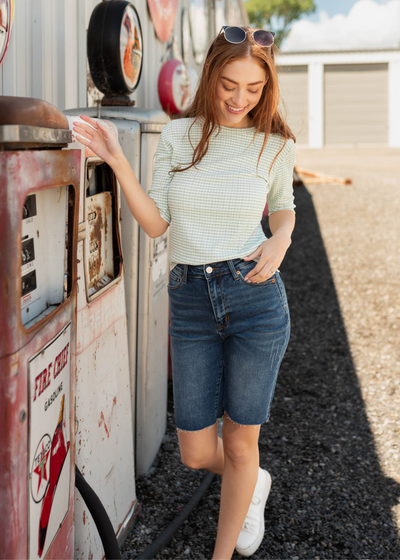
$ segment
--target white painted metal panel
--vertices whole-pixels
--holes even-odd
[[[106,510],[116,533],[119,527],[131,513],[136,500],[133,454],[133,447],[129,377],[129,362],[127,342],[127,326],[125,312],[125,298],[123,282],[116,283],[106,294],[87,305],[85,295],[82,242],[78,249],[78,257],[81,262],[78,267],[79,291],[78,305],[83,305],[78,311],[77,320],[76,416],[79,422],[76,438],[76,463],[88,482],[98,495]],[[75,508],[75,558],[103,558],[103,549],[97,529],[80,494],[76,491]]]
[[[167,413],[168,357],[168,304],[167,283],[169,271],[168,252],[168,232],[154,239],[149,238],[141,228],[139,238],[139,277],[138,294],[139,298],[138,311],[137,372],[136,397],[136,470],[138,475],[148,471],[159,448],[166,429]],[[142,133],[141,184],[146,191],[151,187],[154,158],[159,138],[158,133]]]
[[[139,244],[139,225],[133,217],[127,205],[124,195],[121,190],[121,234],[124,263],[125,282],[126,312],[128,328],[128,341],[130,365],[130,380],[132,411],[132,424],[133,434],[136,434],[136,415],[135,411],[136,395],[136,372],[137,328],[138,290],[138,266]],[[124,120],[113,120],[118,129],[119,139],[125,155],[128,159],[136,176],[140,181],[140,124],[134,120]],[[110,108],[106,118],[110,118],[110,114],[114,111],[114,117],[117,117],[118,108]],[[135,435],[132,442],[135,446]],[[135,468],[137,467],[135,454]]]
[[[280,107],[283,115],[286,117],[287,122],[296,138],[297,144],[308,144],[308,69],[306,65],[300,66],[280,66],[278,72],[281,97]]]
[[[76,439],[76,462],[82,473],[102,501],[116,533],[119,527],[130,513],[136,500],[134,470],[128,352],[124,286],[122,281],[111,287],[108,291],[88,305],[85,296],[84,252],[81,241],[78,247],[78,259],[79,293],[77,323],[76,415],[79,424]],[[75,558],[101,558],[103,553],[100,537],[94,523],[80,494],[76,491],[75,510]]]
[[[36,208],[35,214],[22,220],[22,230],[23,248],[21,274],[23,285],[22,295],[24,292],[24,279],[33,276],[33,283],[21,299],[21,321],[28,328],[28,322],[44,313],[48,307],[62,303],[64,295],[65,254],[67,213],[68,187],[61,186],[57,188],[53,188],[39,191],[30,194]]]
[[[101,172],[94,181],[87,183],[81,180],[80,198],[83,199],[80,229],[81,240],[78,244],[77,264],[78,268],[78,287],[76,341],[76,414],[78,425],[76,440],[76,464],[105,507],[115,532],[122,539],[126,538],[125,529],[129,528],[138,507],[136,496],[132,412],[130,392],[130,371],[124,283],[125,277],[122,269],[112,267],[119,245],[116,236],[120,236],[119,223],[114,221],[119,214],[119,190],[111,195],[109,188],[112,182],[106,181],[107,188],[102,193]],[[103,558],[103,548],[98,531],[80,494],[75,492],[75,558]],[[76,143],[69,146],[74,149],[81,148],[83,165],[89,166],[91,170],[83,172],[80,179],[91,176],[96,165],[106,165],[85,158],[85,146]],[[89,269],[94,257],[100,259],[99,269]],[[109,284],[102,281],[106,275],[114,275]],[[98,286],[90,284],[98,278]],[[86,191],[88,186],[97,192]],[[97,241],[97,246],[94,251],[92,245]]]
[[[375,63],[373,64],[345,64],[325,65],[324,74],[324,80],[325,102],[324,107],[325,145],[388,145],[388,63]]]

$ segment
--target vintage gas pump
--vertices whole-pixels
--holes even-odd
[[[121,223],[125,276],[126,309],[128,325],[129,361],[131,380],[131,394],[135,441],[135,466],[137,476],[145,473],[150,467],[157,453],[166,429],[167,415],[168,357],[168,296],[166,287],[168,278],[168,232],[156,239],[149,238],[133,218],[122,194],[121,199]],[[134,6],[128,2],[103,2],[96,6],[91,18],[88,31],[88,52],[90,69],[96,85],[105,94],[100,109],[89,108],[73,109],[64,112],[69,115],[85,114],[94,117],[99,116],[114,123],[118,131],[120,143],[143,188],[147,190],[151,183],[153,162],[159,136],[164,125],[169,119],[165,112],[135,109],[128,95],[138,86],[141,69],[140,65],[142,40],[139,20]],[[130,57],[136,64],[126,64]]]
[[[67,119],[57,108],[41,100],[13,97],[0,97],[0,284],[0,312],[1,326],[0,349],[0,545],[3,558],[74,558],[75,430],[74,406],[75,372],[76,297],[77,289],[76,264],[80,162],[80,152],[62,150],[71,139]]]
[[[76,442],[76,463],[83,476],[99,497],[108,514],[119,542],[123,542],[140,508],[136,499],[135,486],[133,444],[133,434],[126,310],[120,227],[120,193],[114,174],[107,164],[79,142],[69,144],[69,149],[79,149],[81,165],[79,223],[79,234],[77,255],[78,277],[76,374],[76,416],[78,424]],[[103,551],[101,540],[92,518],[79,492],[75,494],[75,558],[101,558]],[[67,117],[72,129],[72,122],[79,117]]]
[[[128,324],[129,361],[133,418],[135,425],[135,466],[137,475],[145,473],[150,467],[157,453],[166,429],[168,366],[168,296],[166,288],[168,277],[168,232],[155,239],[151,239],[141,230],[131,213],[121,192],[121,223],[125,276],[126,312]],[[168,117],[161,111],[149,111],[120,107],[102,107],[101,117],[110,121],[117,127],[121,145],[144,189],[149,189],[151,184],[153,162],[160,132]],[[66,112],[70,115],[83,114],[96,117],[97,109],[74,109]],[[79,318],[80,292],[78,298],[78,326]]]

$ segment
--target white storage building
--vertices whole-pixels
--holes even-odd
[[[288,122],[297,138],[298,145],[314,148],[325,146],[377,146],[400,147],[400,49],[384,49],[386,50],[319,52],[282,52],[279,57],[281,97],[284,103]]]

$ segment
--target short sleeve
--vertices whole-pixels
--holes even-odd
[[[171,162],[172,158],[173,149],[164,132],[165,126],[161,133],[155,155],[151,187],[148,192],[148,195],[154,200],[162,218],[169,223],[171,223],[171,217],[168,204],[168,190],[174,174],[169,174],[173,166]]]
[[[278,164],[276,171],[269,190],[267,199],[268,203],[269,214],[281,210],[294,210],[295,206],[294,202],[293,187],[293,174],[295,155],[295,145],[293,139],[288,139],[283,151],[280,155]]]

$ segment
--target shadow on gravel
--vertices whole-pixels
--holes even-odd
[[[288,294],[292,323],[291,340],[279,375],[270,421],[262,425],[259,442],[261,466],[270,470],[273,481],[265,512],[265,536],[261,546],[251,558],[280,560],[325,559],[400,559],[400,545],[391,509],[400,499],[400,486],[382,473],[356,375],[335,289],[311,196],[304,187],[295,188],[297,221],[292,245],[281,268]],[[135,559],[178,514],[198,487],[206,471],[189,469],[182,464],[174,421],[172,386],[170,381],[167,430],[163,443],[149,472],[136,480],[137,495],[143,509],[123,548],[123,558]],[[217,476],[195,510],[166,547],[156,556],[157,560],[209,560],[212,556],[217,529],[221,482],[221,477]],[[235,552],[232,559],[242,558]]]
[[[264,542],[253,558],[309,558],[400,559],[400,544],[391,509],[400,499],[400,486],[382,473],[353,362],[329,265],[311,196],[304,186],[295,189],[297,222],[293,241],[281,269],[287,291],[291,313],[292,331],[288,350],[281,368],[269,423],[262,426],[260,437],[260,463],[271,472],[273,483],[266,509],[266,529]]]

